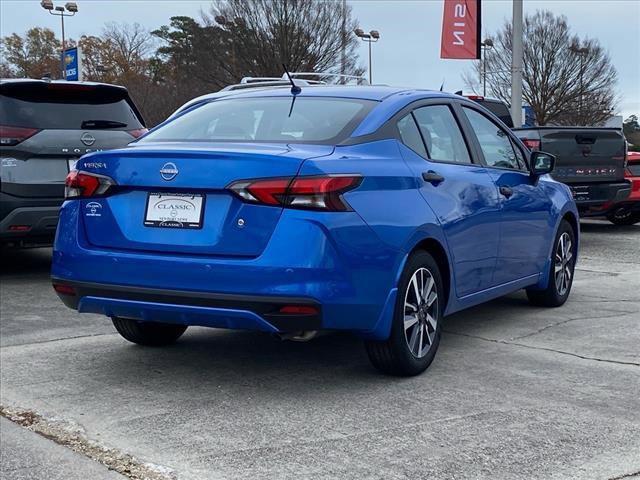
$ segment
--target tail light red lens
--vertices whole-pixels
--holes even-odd
[[[21,127],[17,127],[0,125],[0,146],[14,146],[18,144],[27,139],[35,134],[41,130],[38,129]]]
[[[140,137],[148,132],[148,129],[146,128],[143,128],[139,129],[130,130],[126,133],[128,133],[133,137],[136,139],[140,138]]]
[[[349,207],[342,197],[344,193],[357,187],[362,182],[362,177],[355,175],[329,175],[331,176],[293,177],[250,180],[235,182],[228,187],[233,192],[246,202],[292,208],[329,211],[349,211]]]
[[[524,138],[526,139],[522,139],[523,142],[527,148],[532,151],[536,151],[539,150],[541,144],[540,140],[536,139],[530,139]]]
[[[68,174],[65,181],[65,198],[69,198],[90,197],[100,195],[104,195],[115,183],[111,178],[101,175],[75,170]]]

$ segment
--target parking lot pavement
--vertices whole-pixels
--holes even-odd
[[[360,341],[345,335],[329,335],[305,344],[278,341],[268,335],[193,328],[174,346],[160,350],[129,345],[113,332],[107,319],[85,315],[80,316],[62,307],[49,286],[46,251],[21,253],[3,261],[2,292],[1,402],[4,407],[38,412],[42,417],[81,426],[87,439],[166,469],[179,479],[256,478],[370,478],[613,479],[640,473],[640,226],[622,228],[593,220],[583,224],[583,248],[570,301],[563,308],[550,310],[530,307],[521,292],[448,318],[440,349],[430,369],[420,376],[403,380],[379,375],[370,367]]]

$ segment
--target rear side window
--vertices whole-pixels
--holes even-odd
[[[138,129],[143,127],[141,120],[127,100],[127,92],[114,89],[88,88],[68,89],[55,84],[50,87],[39,85],[30,89],[26,85],[21,88],[3,88],[0,97],[0,124],[4,125],[43,129],[103,129],[126,130]]]
[[[427,153],[421,136],[412,114],[408,114],[399,121],[398,121],[397,125],[402,142],[407,146],[423,157],[427,157]]]
[[[463,136],[452,112],[448,106],[442,105],[420,107],[413,112],[427,147],[429,158],[438,161],[443,161],[459,163],[471,163],[471,159]]]
[[[500,127],[482,114],[470,108],[463,107],[465,113],[469,120],[481,147],[486,164],[490,167],[502,168],[519,169],[518,161],[515,154],[509,135]]]
[[[239,141],[333,144],[339,143],[348,137],[355,128],[377,102],[364,100],[323,97],[296,97],[292,95],[279,97],[253,97],[215,100],[187,112],[148,134],[139,143],[166,141]]]

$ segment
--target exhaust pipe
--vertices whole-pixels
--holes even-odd
[[[286,333],[278,334],[276,335],[282,340],[288,340],[298,342],[306,342],[311,340],[318,335],[319,331],[315,330],[309,331],[303,331]]]

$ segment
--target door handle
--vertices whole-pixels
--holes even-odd
[[[512,188],[505,186],[501,186],[499,189],[501,195],[508,199],[509,198],[513,195],[514,192],[513,192]]]
[[[422,173],[422,178],[426,181],[424,182],[430,183],[435,186],[439,184],[444,181],[444,177],[435,172],[435,171],[430,170]]]

